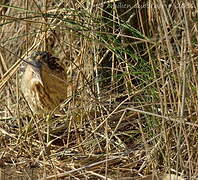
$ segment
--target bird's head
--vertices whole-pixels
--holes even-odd
[[[49,52],[43,51],[36,51],[38,52],[33,52],[30,57],[30,59],[32,63],[32,65],[36,67],[41,68],[45,65],[47,65],[49,69],[58,71],[62,71],[64,69],[57,63],[59,60],[59,58],[52,56]]]
[[[27,65],[32,72],[32,83],[37,85],[39,84],[43,86],[44,86],[43,81],[43,74],[47,73],[60,72],[65,70],[58,64],[59,59],[53,56],[48,52],[44,51],[36,51],[31,54],[27,60],[24,60]]]
[[[51,60],[55,58],[49,53],[44,51],[35,51],[37,52],[33,52],[28,59],[29,60],[25,60],[25,61],[29,67],[32,72],[32,82],[30,83],[35,84],[39,84],[43,86],[42,71],[47,65],[50,69],[51,64],[50,66],[50,61],[53,61]]]

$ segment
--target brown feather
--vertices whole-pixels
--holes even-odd
[[[26,68],[21,81],[21,88],[26,100],[30,106],[31,110],[35,113],[47,113],[53,110],[61,103],[67,98],[67,91],[69,86],[67,79],[67,75],[62,66],[58,64],[58,58],[52,56],[50,53],[42,51],[38,51],[40,52],[35,52],[30,56],[30,60]]]

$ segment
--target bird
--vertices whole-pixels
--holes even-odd
[[[66,100],[68,93],[68,88],[70,87],[69,83],[67,79],[67,74],[64,67],[59,64],[59,58],[55,57],[50,53],[45,51],[35,51],[24,61],[25,65],[24,72],[21,79],[21,89],[25,99],[28,102],[29,106],[33,113],[38,114],[46,114],[53,111],[58,105],[62,103]]]

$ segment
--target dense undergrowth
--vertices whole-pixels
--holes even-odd
[[[129,178],[137,179],[143,176],[151,175],[155,176],[165,173],[170,173],[186,177],[190,179],[196,179],[198,174],[197,137],[198,89],[197,74],[197,2],[192,0],[187,2],[155,0],[143,1],[62,1],[12,1],[6,0],[0,4],[0,65],[0,73],[1,77],[0,86],[1,93],[0,98],[0,164],[2,168],[12,168],[20,172],[26,172],[36,179],[74,178],[79,179],[120,179]],[[32,113],[23,97],[20,88],[21,73],[20,64],[32,51],[45,50],[60,58],[71,80],[75,74],[76,87],[71,89],[72,93],[61,106],[62,114],[58,115],[38,116]],[[33,174],[28,173],[33,170]]]

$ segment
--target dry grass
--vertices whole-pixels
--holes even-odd
[[[34,179],[56,179],[60,178],[73,179],[137,179],[143,176],[170,173],[194,179],[198,176],[198,157],[197,152],[198,126],[197,115],[198,111],[197,50],[198,33],[197,20],[197,2],[192,0],[187,3],[183,3],[178,0],[169,2],[150,0],[145,2],[115,1],[68,1],[64,3],[60,0],[55,1],[12,1],[6,0],[0,4],[0,37],[0,71],[1,75],[0,86],[0,166],[5,169],[13,169],[15,173],[23,172],[28,179],[28,174]],[[35,116],[30,110],[22,95],[20,88],[20,81],[21,73],[19,67],[23,59],[35,50],[46,50],[60,58],[65,65],[69,79],[75,74],[75,80],[78,86],[72,89],[72,94],[61,106],[64,112],[61,116],[50,115],[43,117]],[[34,175],[30,175],[32,170]]]

